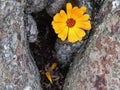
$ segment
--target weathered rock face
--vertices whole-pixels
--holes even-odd
[[[100,21],[97,21],[98,25],[94,27],[95,32],[93,36],[91,36],[90,40],[88,44],[89,44],[84,54],[81,52],[85,50],[83,46],[87,44],[87,40],[82,41],[75,44],[71,44],[66,41],[64,42],[59,41],[61,40],[57,40],[56,45],[57,57],[61,62],[66,63],[70,61],[72,55],[78,51],[79,54],[76,56],[73,65],[72,65],[68,74],[66,80],[64,87],[64,90],[116,90],[120,90],[120,54],[120,1],[118,0],[105,0],[100,12],[96,18]],[[29,42],[33,42],[36,40],[37,36],[38,33],[36,24],[34,20],[31,15],[26,15],[33,12],[37,12],[42,11],[44,8],[50,16],[52,16],[58,12],[64,5],[67,0],[1,0],[0,3],[0,90],[42,90],[40,82],[39,73],[31,55],[29,51],[29,47],[27,39],[29,39]],[[68,1],[73,1],[74,5],[87,5],[88,9],[88,13],[92,14],[91,13],[92,8],[91,8],[90,4],[91,3],[86,0],[80,1],[82,0],[70,0]],[[98,1],[102,1],[104,0],[100,0]],[[28,38],[26,37],[29,36]]]
[[[25,8],[27,13],[38,12],[42,10],[46,7],[49,0],[26,0],[26,4]]]
[[[33,18],[30,14],[34,12],[36,12],[34,13],[44,10],[42,9],[46,9],[49,15],[52,15],[59,11],[59,9],[61,9],[63,4],[65,4],[65,0],[54,1],[50,0],[1,0],[0,3],[0,90],[42,90],[40,82],[40,79],[39,72],[33,59],[29,51],[29,42],[35,42],[37,38],[37,34],[38,34],[36,23]],[[57,4],[58,2],[59,4],[59,5]],[[55,11],[53,10],[56,9]],[[60,8],[59,6],[60,4]]]
[[[105,1],[98,15],[99,15],[99,21],[102,17],[103,19],[95,28],[95,33],[91,37],[89,43],[88,41],[88,46],[83,55],[79,54],[76,56],[73,64],[71,67],[66,79],[65,84],[63,90],[120,90],[120,1],[118,0],[105,0]],[[100,16],[101,15],[101,17]]]
[[[25,9],[26,7],[26,13],[28,13],[35,12],[35,13],[43,10],[44,9],[45,9],[47,13],[51,16],[52,16],[58,12],[59,12],[59,11],[63,6],[65,4],[66,0],[27,0],[26,5]]]
[[[0,27],[0,90],[42,90],[41,88],[39,74],[38,70],[29,51],[29,47],[26,35],[26,31],[27,32],[24,20],[24,8],[26,5],[25,0],[1,0],[0,5],[0,22],[1,20]],[[31,23],[33,23],[32,21]],[[29,29],[31,29],[30,27]]]
[[[88,39],[89,31],[85,32],[87,33],[86,37],[83,37],[85,38],[81,41],[79,41],[75,43],[71,43],[66,40],[67,41],[62,41],[59,39],[58,38],[55,44],[55,47],[57,60],[61,63],[62,67],[63,67],[70,63],[73,58],[71,57],[74,57],[75,54],[79,52],[80,53],[82,53],[84,51],[85,47],[83,46],[85,46]],[[91,17],[92,15],[92,9],[91,2],[89,2],[86,0],[81,0],[81,2],[78,0],[70,0],[70,2],[71,2],[73,6],[77,6],[81,7],[82,6],[86,6],[87,8],[87,12]]]
[[[51,16],[52,16],[58,12],[59,12],[59,11],[63,6],[64,5],[65,5],[66,0],[49,0],[48,4],[46,8],[47,13]]]

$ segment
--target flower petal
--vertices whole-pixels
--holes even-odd
[[[67,38],[68,31],[68,27],[66,26],[62,31],[62,32],[58,34],[58,37],[61,38],[62,42],[63,41]]]
[[[91,17],[87,14],[85,14],[78,19],[78,20],[83,21],[88,21],[90,18]]]
[[[71,11],[71,13],[77,15],[79,12],[80,11],[78,7],[74,7]]]
[[[47,71],[45,74],[48,79],[50,82],[51,84],[53,82],[52,79],[50,72]]]
[[[65,21],[67,20],[67,16],[64,10],[61,10],[60,12],[61,20],[62,18],[64,22]]]
[[[58,23],[53,21],[52,24],[53,28],[57,34],[61,33],[64,29],[66,27],[66,23]]]
[[[78,7],[74,7],[71,11],[71,18],[76,19],[80,18],[83,14],[83,10],[82,12]]]
[[[70,28],[69,30],[68,37],[68,41],[72,43],[73,43],[79,40],[79,36],[78,38],[75,32],[74,28]]]
[[[59,22],[61,21],[61,17],[59,13],[57,13],[53,18],[54,21]]]
[[[82,6],[79,10],[83,12],[83,15],[86,11],[88,9],[84,6]]]
[[[82,22],[83,21],[79,22],[79,27],[82,29],[86,30],[90,30],[91,29],[91,25],[90,21],[84,21]],[[77,24],[77,26],[78,26],[78,25]]]
[[[72,5],[71,3],[67,3],[66,8],[66,10],[68,18],[70,18],[71,15]]]
[[[52,70],[54,70],[56,68],[57,64],[58,63],[52,63],[51,67],[49,68]]]
[[[67,18],[67,15],[66,14],[62,9],[59,14],[58,12],[54,17],[53,20],[57,22],[66,22]]]
[[[86,35],[85,31],[79,28],[76,28],[74,32],[75,32],[75,33],[79,39],[77,40],[82,40],[82,38]]]

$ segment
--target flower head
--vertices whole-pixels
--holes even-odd
[[[86,34],[84,30],[90,30],[91,28],[90,18],[88,14],[85,14],[87,8],[84,6],[83,6],[80,8],[79,8],[75,6],[76,7],[72,7],[71,3],[67,3],[66,6],[66,13],[64,10],[60,10],[60,13],[57,13],[54,17],[52,23],[53,28],[55,31],[55,33],[57,33],[59,38],[64,41],[64,40],[68,39],[68,41],[74,43],[74,42],[82,40],[82,39]]]
[[[47,71],[45,74],[48,79],[50,82],[51,84],[53,82],[52,79],[50,72]]]
[[[58,63],[52,63],[51,67],[49,68],[52,70],[54,70],[56,68],[57,64]]]
[[[57,67],[57,63],[52,63],[51,67],[48,68],[51,68],[47,70],[49,71],[45,72],[45,74],[47,78],[50,82],[52,85],[53,82],[52,77],[51,73],[52,75],[53,70]]]

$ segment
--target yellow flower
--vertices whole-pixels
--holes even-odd
[[[45,74],[48,79],[50,82],[51,84],[53,82],[52,79],[50,72],[47,71]]]
[[[60,13],[57,13],[54,17],[52,23],[53,28],[56,34],[58,34],[58,37],[61,38],[62,42],[63,41],[67,39],[69,40],[67,41],[74,43],[74,42],[82,40],[82,39],[86,34],[84,30],[90,30],[91,28],[90,17],[88,14],[85,14],[87,8],[84,6],[80,7],[82,8],[75,7],[77,6],[73,7],[72,7],[71,3],[67,3],[66,6],[66,13],[64,10],[60,10]]]
[[[51,74],[53,70],[57,67],[57,63],[52,63],[51,67],[50,68],[45,74],[47,78],[50,82],[52,84],[53,83],[52,76]]]
[[[52,70],[53,70],[57,67],[57,63],[52,63],[51,67],[49,68]]]

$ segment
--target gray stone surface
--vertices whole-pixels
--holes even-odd
[[[26,5],[25,9],[26,7],[26,13],[38,12],[43,10],[43,8],[44,10],[47,5],[49,0],[27,0]]]
[[[33,59],[30,53],[27,38],[27,32],[24,19],[25,20],[24,15],[25,17],[24,11],[26,4],[25,0],[1,0],[0,3],[0,21],[2,21],[0,24],[0,90],[42,90],[40,82],[40,77],[39,72]]]
[[[96,27],[94,28],[95,32],[91,37],[87,47],[83,55],[81,56],[80,52],[75,58],[72,66],[71,67],[66,79],[63,90],[120,90],[120,1],[116,0],[105,0],[105,1],[98,15],[99,15],[99,20],[101,20],[101,23],[98,23]],[[100,21],[95,21],[98,22]],[[102,16],[102,20],[101,18]]]
[[[49,0],[48,4],[46,8],[47,13],[51,16],[52,16],[59,12],[61,8],[62,9],[64,7],[66,0]]]
[[[73,43],[69,43],[66,39],[66,41],[61,41],[59,38],[56,42],[55,47],[57,58],[57,59],[61,64],[62,62],[63,67],[66,66],[67,63],[72,62],[70,61],[74,58],[71,58],[75,56],[74,55],[78,53],[79,51],[79,53],[83,53],[84,49],[85,49],[85,45],[88,39],[87,39],[89,36],[89,31],[85,32],[87,33],[86,37],[81,41],[79,41],[75,43],[71,44]],[[83,0],[80,2],[78,1],[79,2],[75,2],[78,0],[72,1],[74,0],[71,0],[72,5],[82,7],[80,6],[84,6],[82,5],[86,6],[88,9],[87,10],[88,12],[87,13],[91,15],[92,15],[91,12],[92,12],[92,8],[90,2],[89,2],[85,0]],[[81,2],[82,2],[83,2],[83,5],[82,4]]]
[[[36,41],[37,40],[38,32],[37,26],[35,21],[31,15],[27,15],[26,18],[27,16],[26,20],[27,22],[26,23],[26,27],[28,39],[30,43],[32,43]]]

